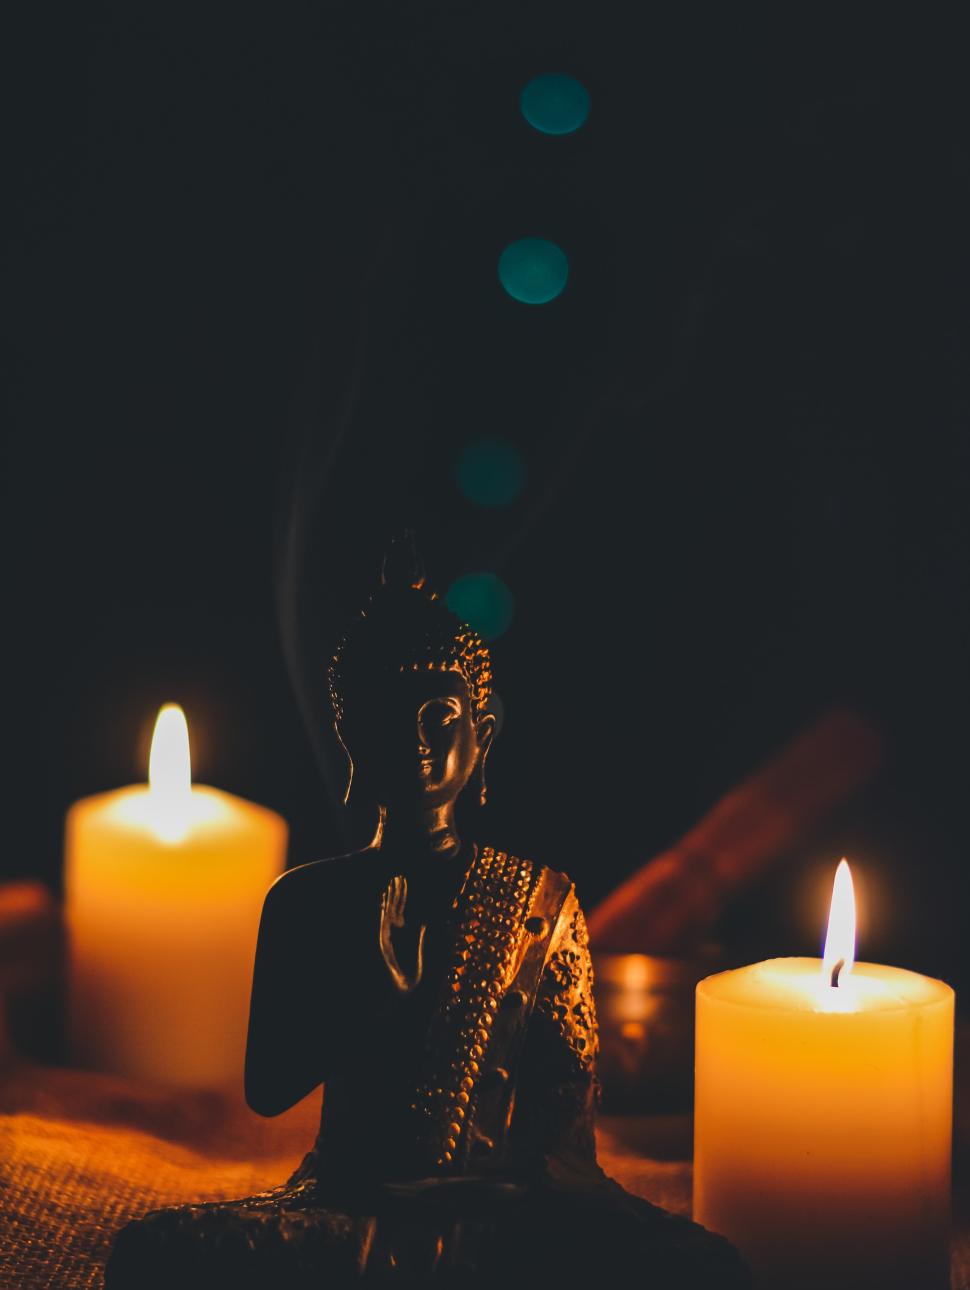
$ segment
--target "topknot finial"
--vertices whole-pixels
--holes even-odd
[[[477,716],[486,714],[493,686],[489,650],[477,632],[459,618],[425,583],[425,571],[411,530],[404,530],[390,545],[382,567],[381,584],[338,645],[328,668],[328,684],[336,723],[343,719],[345,691],[363,677],[363,693],[373,690],[373,676],[418,669],[460,672],[466,683]]]
[[[423,589],[426,579],[425,570],[417,548],[413,529],[405,529],[402,533],[393,539],[383,561],[381,576],[381,585],[389,587]]]

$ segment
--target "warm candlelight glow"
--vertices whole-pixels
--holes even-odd
[[[188,727],[184,712],[179,705],[173,703],[162,706],[157,717],[150,749],[148,779],[152,791],[167,797],[180,796],[191,791],[191,763]]]
[[[188,728],[185,713],[179,705],[171,703],[161,707],[156,720],[149,757],[148,788],[114,796],[112,809],[124,822],[148,831],[154,838],[168,847],[183,843],[193,830],[215,826],[225,818],[225,802],[209,790],[193,788],[191,777],[191,758]]]
[[[823,958],[777,958],[709,977],[697,987],[695,1086],[694,1218],[733,1241],[752,1267],[760,1290],[913,1290],[945,1290],[949,1285],[949,1230],[954,994],[948,985],[907,970],[855,960],[856,912],[851,871],[843,858],[835,877]]]
[[[210,786],[192,783],[189,731],[183,708],[170,702],[158,712],[149,758],[148,781],[84,799],[71,807],[67,822],[65,873],[66,915],[69,932],[69,1025],[74,1059],[100,1069],[185,1086],[241,1089],[253,960],[264,893],[283,868],[287,825],[276,813]]]
[[[839,986],[850,973],[855,959],[856,915],[854,891],[850,869],[844,857],[838,866],[834,882],[827,932],[823,955],[823,979],[829,986]]]
[[[159,836],[166,841],[175,842],[185,837],[191,818],[192,798],[191,779],[191,757],[187,721],[183,710],[178,704],[166,704],[159,711],[154,730],[149,759],[148,777],[152,807],[152,821]]]

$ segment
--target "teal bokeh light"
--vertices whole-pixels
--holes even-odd
[[[515,501],[522,491],[525,471],[521,454],[515,446],[501,439],[485,438],[468,444],[458,462],[457,473],[459,489],[468,500],[482,507],[503,507]]]
[[[584,125],[589,115],[590,107],[590,94],[583,84],[568,74],[544,74],[534,78],[525,85],[520,96],[520,108],[526,121],[538,131],[551,135],[562,135],[574,132]]]
[[[460,618],[474,628],[487,640],[491,640],[503,634],[511,624],[514,611],[514,598],[506,585],[497,575],[487,572],[477,572],[462,575],[453,582],[447,593],[447,606]]]
[[[556,298],[565,288],[569,271],[568,259],[560,247],[548,240],[539,238],[523,238],[507,246],[499,258],[498,271],[500,282],[510,296],[523,303],[535,305],[546,303]]]

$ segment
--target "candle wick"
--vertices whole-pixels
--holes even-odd
[[[839,978],[841,972],[845,964],[845,959],[841,957],[835,964],[832,970],[831,977],[831,987],[838,987],[840,983]]]

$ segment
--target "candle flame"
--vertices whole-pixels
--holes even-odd
[[[183,710],[178,704],[166,704],[160,709],[155,725],[150,752],[148,778],[156,832],[164,841],[176,842],[187,833],[192,804],[191,759],[187,721]]]
[[[838,866],[835,877],[823,957],[823,976],[828,985],[836,985],[851,972],[855,956],[856,914],[853,884],[848,862],[843,858]]]

